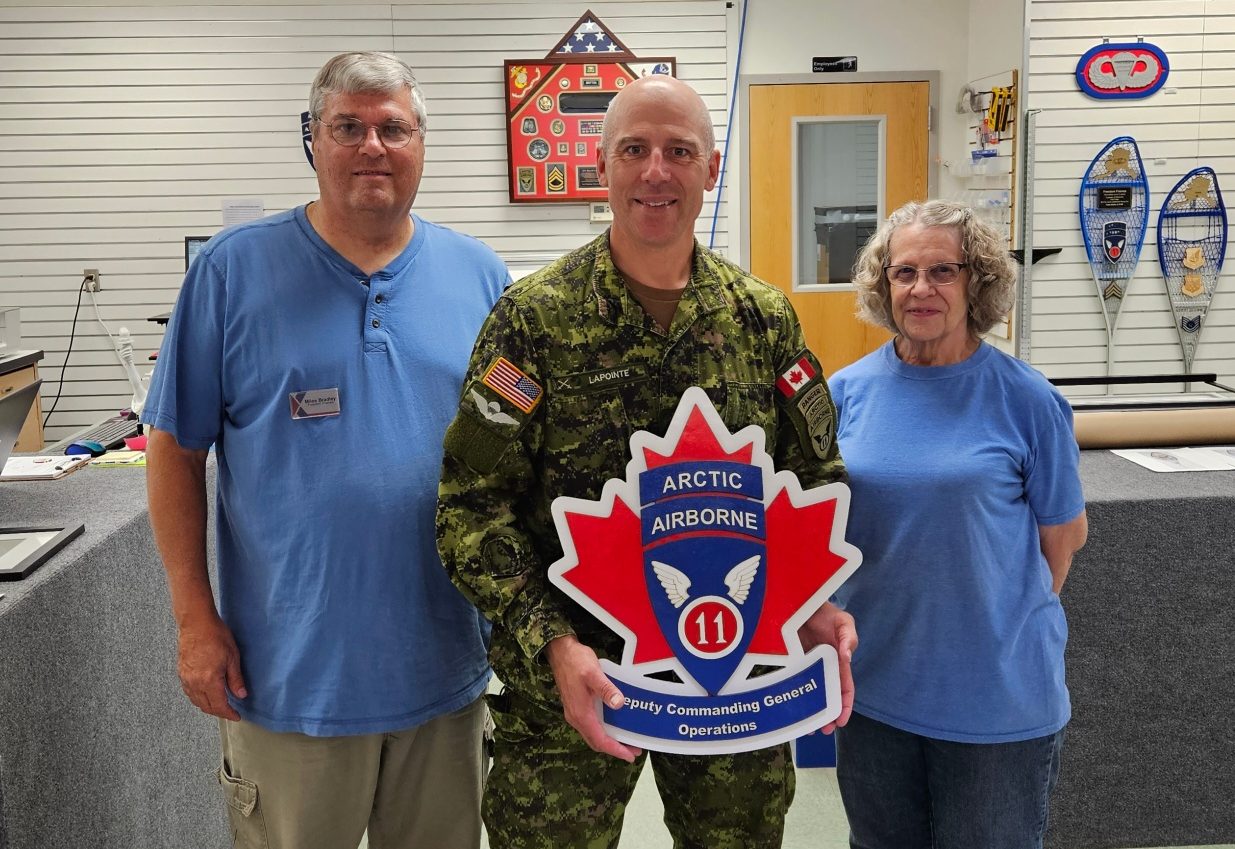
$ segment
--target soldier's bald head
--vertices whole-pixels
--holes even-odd
[[[602,127],[601,146],[606,153],[610,152],[612,143],[620,136],[623,122],[632,106],[648,103],[662,103],[679,109],[690,118],[691,126],[698,134],[703,144],[703,153],[711,153],[715,148],[715,136],[710,114],[704,101],[692,87],[678,79],[664,74],[654,74],[633,81],[614,97],[607,110]]]

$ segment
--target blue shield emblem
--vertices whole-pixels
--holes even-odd
[[[1104,253],[1107,260],[1112,263],[1118,262],[1122,256],[1126,246],[1127,236],[1127,227],[1126,223],[1119,221],[1105,223],[1103,230],[1103,241]]]
[[[762,611],[766,582],[766,535],[761,472],[757,467],[735,462],[693,461],[659,467],[640,473],[641,523],[645,574],[652,607],[666,641],[689,675],[710,694],[716,694],[728,682],[745,655]]]

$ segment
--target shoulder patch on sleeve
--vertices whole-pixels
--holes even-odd
[[[794,419],[800,434],[804,434],[811,450],[821,459],[826,459],[834,437],[835,427],[835,420],[832,403],[823,383],[820,382],[800,393],[790,404],[790,414]]]
[[[825,460],[835,436],[835,413],[833,403],[824,383],[822,369],[817,359],[809,349],[805,349],[793,357],[789,366],[782,372],[777,381],[780,399],[798,434],[804,453],[811,454]]]
[[[538,404],[543,394],[543,388],[512,363],[500,355],[485,372],[481,382],[525,414],[530,414]],[[482,409],[481,414],[486,418],[492,419],[491,415]]]
[[[502,456],[514,440],[514,433],[509,439],[495,438],[494,432],[484,423],[465,410],[461,410],[447,429],[444,439],[444,450],[446,454],[456,457],[478,473],[489,474],[496,468]]]
[[[793,358],[790,364],[779,376],[776,383],[777,388],[783,397],[791,400],[813,383],[821,382],[821,368],[815,356],[808,349],[804,349]]]
[[[459,412],[447,430],[444,442],[445,451],[461,460],[483,475],[492,472],[509,446],[517,440],[532,418],[532,414],[543,396],[543,391],[539,384],[505,358],[500,356],[477,378],[473,378],[465,385]]]

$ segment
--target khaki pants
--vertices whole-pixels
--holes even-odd
[[[480,842],[480,800],[483,786],[485,759],[481,748],[486,709],[482,698],[464,708],[402,732],[338,737],[313,737],[295,733],[275,733],[248,722],[221,721],[222,765],[219,774],[236,849],[356,849],[367,827],[371,849],[476,849]]]

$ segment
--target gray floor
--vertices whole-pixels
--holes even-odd
[[[787,817],[784,849],[848,849],[847,827],[835,778],[835,771],[828,769],[805,769],[797,771],[797,788],[794,802]],[[650,769],[645,769],[641,776],[624,824],[622,845],[644,849],[672,849],[672,842],[662,820],[663,811]]]
[[[833,770],[825,769],[798,770],[796,797],[787,817],[785,849],[848,849],[846,824]],[[662,820],[663,811],[650,768],[644,768],[624,822],[621,845],[642,849],[672,849],[672,842]],[[482,841],[482,849],[489,849],[486,839]],[[366,839],[358,849],[368,849]]]
[[[848,829],[833,769],[798,769],[794,803],[787,814],[785,838],[782,849],[848,849]],[[672,849],[672,841],[663,823],[663,810],[650,767],[645,767],[628,808],[620,846],[635,849]],[[1235,844],[1210,845],[1203,849],[1235,849]],[[1161,849],[1201,849],[1201,847],[1161,847]],[[357,849],[369,849],[366,838]],[[482,849],[490,849],[486,837],[482,842]],[[490,689],[497,689],[495,680]]]
[[[783,849],[848,849],[847,827],[835,777],[835,771],[830,769],[803,769],[797,771],[797,789],[794,802],[788,814]],[[663,812],[650,768],[645,768],[635,792],[624,823],[621,846],[636,849],[672,849],[672,843],[662,820]],[[1210,846],[1205,849],[1235,849],[1235,845]],[[1185,849],[1185,847],[1165,847],[1162,849]],[[486,840],[483,847],[489,848]]]
[[[797,795],[787,817],[785,840],[782,849],[848,849],[847,828],[833,769],[806,769],[797,771]],[[672,849],[672,843],[661,819],[663,813],[650,768],[644,770],[625,819],[621,845],[634,849]],[[1209,846],[1205,849],[1235,849],[1234,844]],[[1186,847],[1163,847],[1163,849],[1186,849]],[[360,849],[367,849],[367,841],[362,843]],[[485,839],[482,847],[489,849]]]

